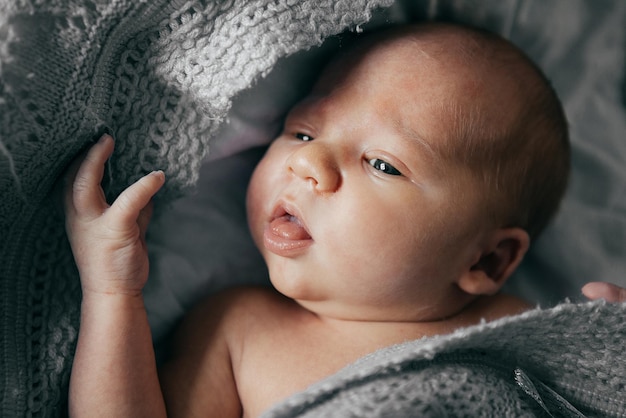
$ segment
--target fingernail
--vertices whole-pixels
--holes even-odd
[[[101,143],[106,141],[112,139],[111,135],[110,135],[107,133],[106,133],[102,135],[98,141],[98,142],[102,142]]]
[[[161,170],[151,171],[150,175],[158,177],[162,179],[166,178],[165,177],[165,175],[163,171]]]

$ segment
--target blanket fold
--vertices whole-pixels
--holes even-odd
[[[318,416],[331,417],[360,416],[376,417],[391,416],[489,416],[626,417],[626,365],[623,360],[626,335],[626,303],[612,305],[601,302],[583,304],[565,303],[551,309],[538,309],[516,316],[459,330],[451,334],[416,340],[377,351],[274,407],[264,417]]]

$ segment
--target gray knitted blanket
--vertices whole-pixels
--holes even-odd
[[[367,21],[375,8],[391,4],[392,0],[116,0],[2,0],[0,8],[0,417],[53,417],[66,415],[68,379],[77,335],[81,292],[78,277],[65,235],[60,193],[63,172],[72,159],[105,130],[116,136],[116,152],[108,166],[104,187],[111,198],[133,181],[153,169],[165,169],[168,180],[157,207],[183,194],[195,184],[201,163],[236,94],[267,73],[279,58],[321,43],[325,38]],[[449,336],[410,343],[378,352],[277,407],[269,416],[474,416],[481,410],[492,416],[575,413],[574,408],[594,416],[626,416],[625,305],[570,305],[478,327]],[[428,9],[428,2],[416,1],[416,8]]]
[[[489,417],[625,417],[626,410],[626,304],[610,305],[600,302],[577,305],[566,303],[549,310],[537,309],[518,316],[459,330],[453,334],[418,340],[384,349],[365,357],[336,374],[281,403],[266,413],[263,417]]]

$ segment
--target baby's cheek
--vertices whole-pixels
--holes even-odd
[[[263,204],[266,198],[258,178],[253,177],[250,183],[247,195],[246,203],[246,207],[248,226],[253,239],[256,245],[259,246],[262,237],[264,225],[263,224],[264,217]]]

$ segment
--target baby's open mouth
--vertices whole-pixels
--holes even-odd
[[[313,239],[301,219],[293,212],[297,211],[280,206],[274,212],[264,231],[264,245],[266,249],[280,256],[291,257],[298,255],[313,243]]]
[[[285,214],[273,219],[270,223],[270,230],[276,235],[284,239],[293,240],[304,240],[311,239],[310,235],[297,217],[286,212]]]

